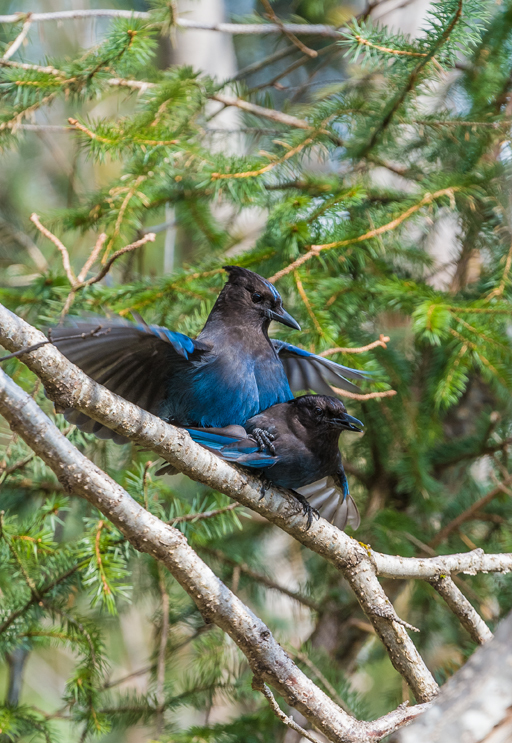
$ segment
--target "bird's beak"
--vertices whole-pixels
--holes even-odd
[[[344,418],[337,419],[337,423],[342,429],[357,432],[362,432],[362,428],[364,428],[364,424],[356,418],[346,414],[342,417]]]
[[[281,309],[280,312],[275,312],[271,310],[267,310],[267,315],[270,319],[281,323],[287,326],[297,330],[301,330],[301,327],[297,321],[287,312],[283,309]]]

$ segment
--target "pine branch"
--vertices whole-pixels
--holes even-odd
[[[317,245],[311,245],[309,251],[278,272],[267,280],[274,283],[286,275],[292,272],[312,258],[317,257],[323,251],[359,243],[379,236],[395,229],[425,206],[430,204],[439,199],[445,197],[449,197],[452,201],[454,198],[454,193],[462,190],[457,187],[452,187],[438,190],[432,194],[428,193],[416,204],[412,206],[390,222],[378,228],[375,228],[357,237],[340,240],[329,243]]]

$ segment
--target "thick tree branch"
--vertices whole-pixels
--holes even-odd
[[[512,614],[499,625],[494,639],[478,649],[465,665],[447,682],[435,704],[421,719],[406,730],[401,731],[392,739],[397,743],[445,743],[449,741],[456,743],[508,743],[511,739],[512,677]]]
[[[74,447],[40,409],[31,397],[0,370],[0,411],[10,425],[55,473],[67,490],[85,499],[100,510],[126,537],[137,550],[148,553],[168,568],[175,578],[194,601],[206,621],[215,623],[227,633],[244,653],[256,677],[271,685],[332,741],[341,743],[377,740],[396,729],[397,712],[391,714],[392,726],[386,726],[383,718],[372,723],[359,722],[339,708],[333,701],[302,673],[272,636],[265,624],[257,617],[223,584],[191,548],[183,534],[150,514],[113,480],[92,463]],[[398,713],[398,726],[412,714],[417,717],[428,705],[419,705],[412,710]]]
[[[363,546],[322,519],[315,521],[308,531],[301,512],[293,498],[276,488],[270,489],[261,498],[261,485],[258,478],[242,473],[192,442],[186,432],[175,428],[113,394],[93,381],[68,361],[53,346],[47,345],[26,356],[25,362],[42,380],[50,397],[66,407],[74,407],[144,447],[150,448],[188,476],[224,493],[264,516],[329,561],[345,575],[378,635],[382,640],[394,665],[407,681],[419,700],[429,700],[436,694],[437,686],[393,609],[378,580],[377,575],[389,577],[431,579],[460,572],[508,572],[512,570],[512,554],[485,555],[483,550],[434,558],[406,558],[381,554]],[[0,342],[10,350],[19,350],[44,339],[43,335],[0,305]]]
[[[486,624],[450,577],[443,576],[431,581],[433,586],[439,594],[446,602],[449,607],[458,618],[473,640],[479,644],[483,644],[491,639],[493,635]]]
[[[403,675],[419,701],[429,701],[437,692],[437,685],[396,614],[377,577],[373,555],[346,534],[322,519],[315,521],[308,531],[301,511],[293,497],[276,489],[269,489],[262,498],[260,479],[242,473],[191,441],[187,433],[168,424],[122,399],[97,384],[63,357],[54,347],[47,345],[29,355],[23,360],[44,382],[48,395],[63,407],[73,407],[105,424],[143,447],[152,449],[180,471],[192,478],[224,493],[261,514],[328,560],[345,575],[367,615],[384,644],[396,669]],[[0,342],[8,348],[18,350],[43,339],[43,335],[0,305]]]

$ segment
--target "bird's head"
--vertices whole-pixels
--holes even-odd
[[[295,329],[300,330],[300,326],[297,322],[283,307],[282,299],[279,293],[272,284],[259,275],[247,269],[237,266],[223,266],[229,275],[228,281],[224,287],[219,298],[223,306],[231,308],[233,312],[238,312],[247,320],[253,319],[263,325],[268,325],[270,321],[274,320]]]
[[[342,401],[333,397],[321,395],[305,395],[294,399],[291,403],[296,409],[299,420],[305,427],[316,431],[323,430],[337,431],[348,430],[357,432],[361,432],[363,426],[362,422],[348,414]]]

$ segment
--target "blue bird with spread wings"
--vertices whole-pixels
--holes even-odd
[[[139,316],[136,323],[111,318],[74,321],[81,337],[69,337],[70,328],[52,328],[52,340],[63,354],[92,378],[108,389],[167,421],[181,426],[222,427],[232,424],[243,425],[248,419],[273,405],[293,399],[293,391],[311,391],[322,394],[332,394],[331,384],[353,392],[359,389],[346,378],[357,380],[365,378],[366,373],[346,367],[287,343],[269,338],[268,327],[273,320],[300,331],[300,326],[284,308],[280,294],[270,282],[252,271],[236,266],[225,266],[229,278],[218,297],[202,331],[196,339],[155,325],[147,325]],[[125,439],[79,412],[71,409],[64,411],[66,418],[84,431],[122,443]]]

